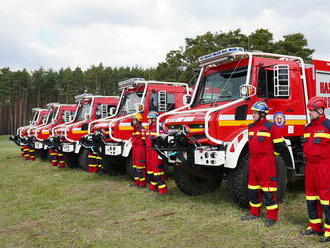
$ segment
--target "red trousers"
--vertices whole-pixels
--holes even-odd
[[[57,166],[58,158],[57,154],[53,149],[49,149],[49,153],[52,159],[51,161],[51,165],[53,166]]]
[[[93,153],[89,152],[88,157],[88,164],[89,164],[87,172],[94,173],[100,172],[99,171],[102,164],[101,161],[101,157],[99,156],[95,153]]]
[[[278,206],[276,198],[277,188],[277,181],[275,160],[275,156],[250,156],[249,163],[248,189],[249,196],[250,213],[256,216],[260,216],[261,212],[261,208],[263,200],[266,206],[266,218],[278,221]]]
[[[322,213],[324,213],[325,218],[324,222],[324,226],[325,236],[330,236],[330,159],[322,159],[312,160],[308,160],[305,169],[305,184],[306,200],[309,218],[309,226],[314,230],[319,232],[323,232],[322,219]]]
[[[156,151],[155,151],[151,148],[147,148],[146,156],[147,172],[150,178],[149,179],[149,184],[150,182],[149,188],[150,190],[157,191],[161,194],[165,194],[169,191],[165,182],[165,177],[164,172],[163,161],[158,158],[158,155]]]
[[[143,145],[133,144],[132,151],[132,156],[134,172],[134,181],[135,185],[142,187],[146,187],[146,158],[145,145]]]

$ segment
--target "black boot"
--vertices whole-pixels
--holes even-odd
[[[249,213],[246,215],[241,217],[242,222],[243,221],[254,220],[260,218],[260,216],[256,216]]]
[[[266,227],[269,227],[275,225],[277,221],[270,219],[265,219],[264,223]]]
[[[322,236],[323,234],[324,233],[320,232],[314,230],[310,227],[308,227],[308,228],[300,232],[301,235],[315,235]]]
[[[330,237],[322,237],[320,240],[321,244],[322,243],[330,242]]]

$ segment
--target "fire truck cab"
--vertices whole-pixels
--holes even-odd
[[[81,145],[79,143],[80,138],[88,133],[88,124],[94,120],[106,117],[110,115],[110,112],[114,112],[113,109],[117,107],[119,98],[116,96],[100,96],[85,93],[81,95],[76,96],[77,106],[75,114],[72,121],[58,126],[53,129],[51,141],[53,147],[56,147],[57,150],[63,152],[66,164],[70,167],[76,167],[79,165],[86,171],[88,166],[87,161],[87,150],[81,149]]]
[[[282,198],[288,181],[304,173],[304,162],[301,139],[306,124],[310,121],[306,108],[307,100],[316,95],[327,97],[328,87],[330,80],[330,62],[315,61],[311,64],[307,64],[299,57],[258,52],[247,52],[242,48],[235,48],[225,49],[199,57],[200,69],[198,80],[191,101],[184,109],[176,110],[161,115],[158,119],[165,122],[165,133],[160,135],[155,146],[160,156],[174,166],[175,180],[178,187],[186,194],[193,195],[214,191],[220,184],[225,173],[228,179],[228,189],[236,202],[242,206],[247,206],[248,139],[247,126],[253,122],[250,108],[257,101],[265,101],[270,108],[270,112],[267,116],[268,120],[272,121],[279,127],[287,145],[287,149],[281,156],[277,156],[277,172],[279,180],[278,198]]]
[[[48,113],[48,109],[36,108],[32,108],[32,113],[33,117],[32,119],[29,123],[29,125],[23,126],[18,128],[16,132],[16,135],[11,136],[10,139],[11,141],[15,142],[18,146],[27,145],[27,141],[28,129],[42,124],[44,120]]]
[[[36,130],[34,134],[34,148],[38,150],[44,150],[46,153],[48,149],[47,141],[51,134],[53,128],[61,124],[71,122],[73,118],[74,114],[76,110],[76,105],[72,104],[65,104],[53,103],[46,106],[48,106],[52,109],[53,113],[50,123],[43,126],[37,127]]]
[[[189,93],[189,87],[186,83],[169,82],[147,81],[142,78],[132,78],[118,83],[119,87],[122,91],[118,107],[114,115],[111,119],[98,121],[91,123],[89,130],[89,135],[84,137],[80,142],[91,151],[101,156],[104,162],[105,171],[121,170],[126,168],[122,166],[125,163],[128,174],[132,176],[132,167],[131,150],[132,148],[131,139],[133,127],[131,125],[131,119],[134,114],[140,112],[143,118],[143,126],[148,126],[146,115],[151,111],[155,111],[161,114],[175,109],[182,106],[186,103],[185,99]]]

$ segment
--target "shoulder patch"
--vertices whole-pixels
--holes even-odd
[[[330,129],[330,120],[328,119],[327,119],[321,124],[328,129]]]
[[[268,130],[270,130],[275,124],[275,123],[268,121],[266,121],[264,125],[265,125]]]

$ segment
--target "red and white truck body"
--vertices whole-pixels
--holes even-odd
[[[236,171],[248,154],[247,144],[248,140],[247,126],[253,122],[250,108],[257,101],[265,101],[270,109],[267,119],[274,122],[280,129],[288,147],[287,151],[283,156],[290,175],[301,175],[304,170],[301,139],[306,125],[310,120],[306,107],[308,99],[316,95],[328,98],[330,91],[330,62],[313,60],[311,64],[307,64],[299,57],[257,52],[246,52],[241,48],[228,48],[199,58],[200,66],[200,74],[190,103],[186,107],[160,115],[159,120],[166,118],[165,123],[166,134],[162,134],[157,147],[159,154],[171,164],[180,166],[177,171],[182,177],[176,184],[187,194],[197,194],[213,190],[218,183],[214,183],[210,186],[210,181],[221,181],[222,173],[226,172],[231,181],[238,180]],[[192,178],[205,178],[198,185],[196,181],[196,190],[191,189],[187,186],[189,179],[185,182],[181,180],[183,175],[192,175]],[[215,176],[215,172],[219,173],[219,177]],[[325,113],[330,113],[328,108]]]
[[[50,123],[42,126],[37,127],[34,134],[34,148],[37,149],[48,149],[48,147],[46,143],[46,141],[50,136],[52,132],[52,129],[59,125],[66,123],[71,122],[74,114],[75,114],[77,105],[73,104],[62,104],[54,103],[56,104],[51,104],[52,111],[54,112]]]
[[[143,118],[143,127],[148,125],[146,116],[151,111],[155,111],[161,114],[185,105],[185,99],[189,93],[189,88],[187,84],[174,82],[169,82],[147,81],[141,78],[134,78],[125,81],[119,82],[119,87],[122,91],[120,101],[117,109],[113,117],[109,119],[94,121],[89,128],[89,136],[85,137],[81,142],[84,146],[97,153],[112,166],[116,164],[120,166],[125,162],[131,153],[132,146],[131,141],[132,132],[131,119],[134,114],[140,112]],[[137,106],[144,107],[138,111]]]

